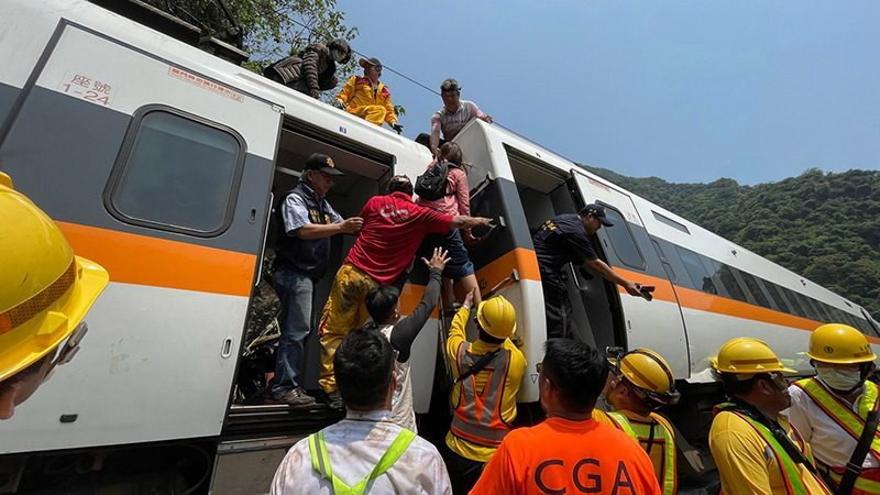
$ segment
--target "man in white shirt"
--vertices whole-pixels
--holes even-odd
[[[816,377],[801,380],[790,386],[791,406],[786,412],[790,422],[811,445],[818,466],[829,479],[839,483],[864,427],[868,411],[873,407],[878,395],[878,386],[866,379],[875,369],[874,361],[876,357],[866,337],[856,329],[847,325],[831,323],[820,326],[811,334],[808,355],[817,372]],[[861,464],[863,470],[855,482],[854,495],[880,494],[880,441],[876,434],[869,452]]]
[[[376,329],[360,329],[347,335],[333,357],[336,382],[348,412],[345,419],[295,444],[282,461],[272,482],[271,493],[275,495],[352,493],[452,494],[449,478],[440,454],[433,445],[392,421],[391,407],[395,384],[393,373],[395,357],[390,341]]]

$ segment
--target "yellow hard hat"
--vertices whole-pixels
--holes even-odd
[[[619,360],[617,365],[622,375],[633,385],[647,391],[662,394],[670,393],[674,386],[674,380],[670,366],[662,356],[652,350],[644,348],[638,348],[624,354]]]
[[[717,357],[712,359],[712,368],[721,373],[746,374],[767,373],[773,372],[796,373],[796,371],[785,367],[769,345],[758,339],[747,337],[740,337],[729,340],[720,347]]]
[[[502,296],[495,296],[480,303],[477,309],[477,320],[480,326],[485,332],[491,336],[500,339],[510,338],[514,333],[516,329],[516,312],[514,307],[507,299]]]
[[[810,337],[808,356],[816,361],[827,363],[842,364],[851,364],[875,361],[876,357],[866,337],[858,330],[848,325],[836,323],[828,323],[820,326],[813,331]]]
[[[0,173],[0,300],[0,382],[19,372],[57,348],[78,326],[95,300],[108,283],[109,275],[104,268],[88,260],[75,256],[69,244],[57,225],[25,196],[15,191],[7,174]]]

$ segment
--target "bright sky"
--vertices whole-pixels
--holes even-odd
[[[674,182],[707,182],[726,176],[747,184],[779,180],[815,166],[827,171],[880,168],[880,2],[873,0],[850,1],[682,0],[647,1],[601,0],[494,0],[444,1],[338,0],[348,24],[361,30],[353,48],[435,89],[445,77],[456,77],[463,88],[462,97],[476,102],[503,125],[571,159],[633,176],[658,176]],[[405,134],[412,137],[427,130],[430,114],[441,106],[440,98],[386,70],[382,79],[391,87],[395,102],[406,107]]]

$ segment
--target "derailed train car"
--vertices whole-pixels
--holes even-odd
[[[395,174],[420,175],[431,156],[424,147],[83,0],[0,0],[0,170],[59,223],[77,253],[103,264],[111,274],[111,283],[89,314],[90,330],[77,357],[0,427],[0,493],[61,483],[111,484],[133,479],[131,464],[144,479],[172,479],[174,483],[224,493],[263,491],[288,446],[337,418],[329,411],[296,412],[285,405],[247,405],[236,400],[236,374],[242,362],[245,321],[262,275],[263,257],[273,247],[272,208],[295,182],[304,159],[313,152],[327,153],[346,174],[328,197],[343,216],[351,216]],[[568,278],[578,338],[596,346],[652,347],[671,361],[676,379],[694,394],[714,394],[708,360],[721,343],[736,335],[764,338],[795,370],[810,371],[803,354],[810,331],[822,322],[841,321],[861,329],[877,345],[880,326],[858,305],[590,173],[571,162],[503,128],[475,120],[456,137],[471,164],[472,212],[497,219],[499,224],[472,253],[480,286],[503,293],[518,309],[518,329],[529,364],[519,399],[524,404],[537,402],[537,364],[546,338],[542,290],[530,232],[551,216],[593,201],[605,205],[615,226],[597,233],[600,256],[630,279],[656,287],[654,301],[631,297],[597,277],[589,277],[572,267]],[[412,353],[416,412],[429,413],[436,373],[443,370],[438,353],[441,323],[433,318],[419,336]],[[403,289],[403,312],[415,306],[424,288],[414,281]],[[311,342],[305,380],[315,388],[316,342]],[[332,256],[339,267],[353,239],[335,239]],[[318,285],[316,307],[324,304],[334,270]]]

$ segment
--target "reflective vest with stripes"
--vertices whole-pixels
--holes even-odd
[[[655,446],[659,447],[661,452],[660,461],[660,466],[655,466],[655,471],[658,475],[663,495],[674,495],[677,491],[677,465],[674,430],[667,419],[656,413],[650,413],[649,417],[655,421],[648,423],[635,420],[631,420],[621,413],[617,412],[607,412],[608,416],[617,426],[621,430],[645,448],[646,452],[651,456],[651,451]]]
[[[780,469],[780,473],[785,484],[786,493],[790,495],[813,495],[807,489],[801,478],[796,464],[786,452],[782,446],[767,427],[738,410],[734,404],[721,404],[716,407],[716,412],[721,411],[731,412],[742,419],[761,436],[770,448]],[[807,452],[805,442],[793,426],[791,436],[802,454]],[[805,454],[809,462],[813,462],[812,457]],[[830,494],[830,491],[824,492]]]
[[[332,483],[332,494],[337,495],[363,495],[372,481],[376,479],[390,469],[397,460],[404,454],[415,437],[415,433],[406,429],[401,430],[369,475],[353,486],[349,486],[334,474],[322,431],[309,436],[309,448],[312,467],[326,479]]]
[[[451,429],[453,435],[478,445],[489,447],[498,447],[506,434],[510,431],[510,427],[502,418],[502,401],[511,358],[510,350],[501,348],[496,356],[478,373],[473,374],[460,382],[458,405],[453,414]],[[457,362],[459,377],[469,370],[480,357],[468,353],[469,343],[464,342],[458,347]],[[478,390],[476,377],[489,372],[489,376],[482,390]]]
[[[878,386],[869,380],[864,383],[864,391],[854,405],[856,410],[840,397],[815,378],[807,378],[793,383],[804,391],[818,407],[824,411],[838,426],[857,441],[860,437],[868,414],[877,399],[878,393]],[[856,479],[854,490],[864,493],[880,494],[880,482],[870,479],[863,474]],[[880,461],[880,432],[875,432],[869,451],[871,455]],[[845,466],[828,466],[827,473],[837,484],[841,481]]]

